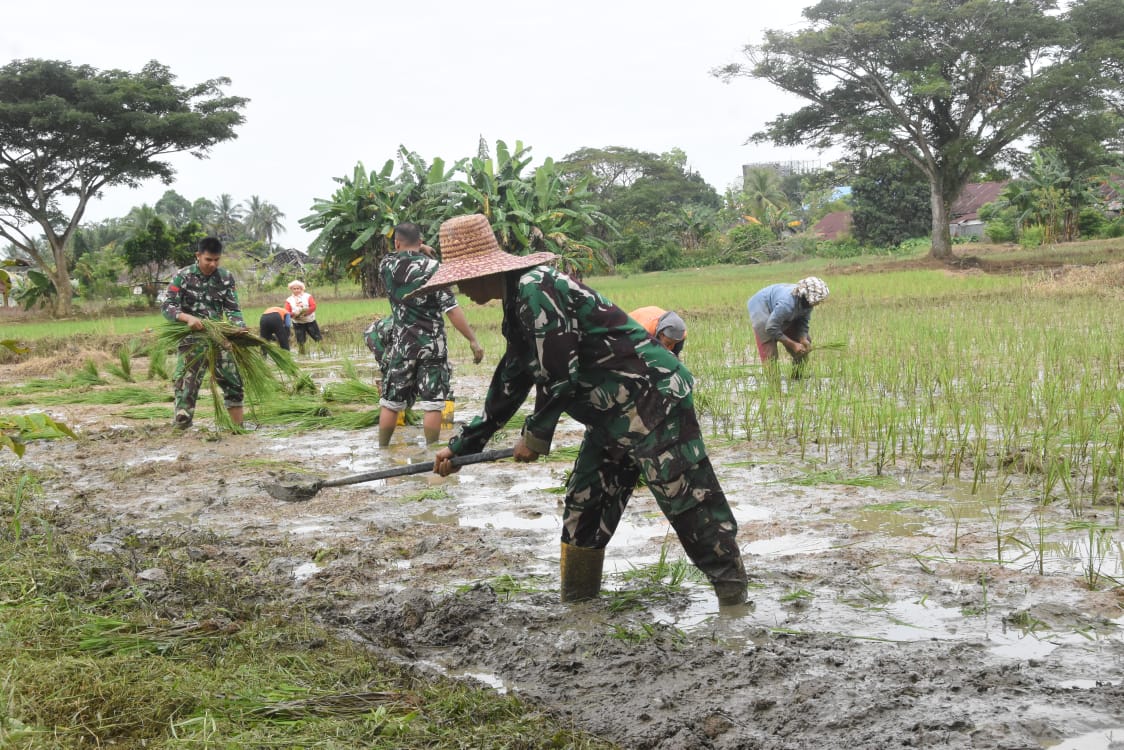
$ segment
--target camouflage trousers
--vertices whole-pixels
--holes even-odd
[[[199,391],[209,368],[207,360],[207,346],[203,344],[192,344],[179,350],[174,375],[174,408],[177,422],[184,421],[189,423],[193,418]],[[224,404],[227,408],[241,406],[244,398],[243,385],[237,368],[229,352],[222,351],[215,363],[213,378],[224,394]]]
[[[417,359],[391,357],[386,363],[383,380],[380,406],[400,412],[410,407],[416,402],[422,411],[439,411],[444,409],[446,400],[452,399],[451,370],[447,358]]]
[[[665,421],[646,434],[621,436],[599,428],[588,427],[567,484],[563,517],[562,542],[581,547],[604,548],[613,536],[639,479],[643,477],[661,510],[671,523],[691,561],[714,583],[726,581],[745,583],[746,576],[736,539],[737,523],[704,449],[694,409],[688,402],[672,410]]]

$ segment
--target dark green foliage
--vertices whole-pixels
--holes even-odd
[[[621,230],[616,238],[608,226],[595,229],[606,242],[609,253],[616,263],[647,271],[670,269],[680,265],[683,251],[692,251],[699,247],[717,227],[717,212],[722,205],[721,196],[698,174],[687,167],[685,154],[677,149],[660,155],[621,147],[585,148],[568,155],[556,165],[559,171],[566,178],[587,181],[593,198],[602,210]]]
[[[952,255],[948,210],[971,177],[1004,155],[1009,146],[1036,131],[1059,106],[1071,113],[1102,111],[1109,91],[1119,93],[1121,80],[1101,73],[1110,63],[1116,71],[1119,42],[1110,44],[1046,2],[934,2],[930,0],[822,0],[802,11],[808,25],[796,30],[766,30],[763,44],[747,49],[750,65],[729,64],[714,72],[723,77],[748,76],[763,79],[807,102],[800,110],[778,116],[752,138],[785,146],[820,147],[839,146],[852,153],[891,151],[908,158],[926,173],[931,196],[932,256],[944,259]],[[1106,23],[1119,16],[1119,2],[1085,0],[1068,11],[1075,16],[1091,5]],[[1082,34],[1092,37],[1087,44],[1073,44]]]
[[[730,229],[726,236],[730,244],[730,249],[736,258],[740,258],[740,262],[749,262],[755,255],[757,251],[776,240],[772,231],[767,227],[759,223],[747,221]]]
[[[66,249],[89,201],[110,186],[136,186],[152,177],[171,182],[175,170],[161,157],[183,152],[204,156],[214,145],[234,137],[247,99],[225,95],[220,88],[230,81],[221,77],[187,87],[177,86],[170,69],[152,60],[136,74],[120,70],[100,71],[88,65],[76,66],[63,60],[18,59],[0,68],[0,149],[6,156],[0,164],[0,235],[25,253],[58,290],[56,311],[67,315],[71,308],[70,271]],[[48,248],[44,252],[28,241],[27,224],[35,224],[47,238]],[[69,216],[62,208],[63,202],[72,207]]]
[[[126,241],[124,247],[126,261],[150,306],[155,306],[157,296],[170,266],[181,267],[190,264],[199,241],[205,236],[199,223],[190,222],[175,230],[159,218],[152,218],[144,230],[135,234]]]
[[[930,203],[930,190],[926,178],[916,166],[904,159],[892,154],[884,154],[868,160],[858,171],[851,184],[852,230],[854,238],[860,243],[878,247],[893,247],[910,238],[928,235],[932,226]]]

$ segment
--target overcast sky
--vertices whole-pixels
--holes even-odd
[[[763,82],[743,78],[728,85],[710,75],[710,69],[742,58],[743,45],[760,42],[764,28],[798,29],[805,0],[573,1],[496,0],[486,3],[447,0],[276,2],[272,4],[209,0],[190,2],[54,0],[5,4],[0,39],[4,59],[43,58],[135,72],[151,59],[168,66],[183,87],[221,76],[232,79],[226,93],[250,98],[237,139],[218,145],[205,161],[182,155],[171,158],[178,175],[171,187],[189,200],[228,193],[242,203],[254,194],[277,205],[285,215],[282,244],[304,248],[313,237],[298,226],[316,198],[329,198],[337,186],[332,178],[349,174],[360,160],[369,169],[380,167],[402,144],[428,161],[475,155],[479,137],[530,146],[535,165],[549,156],[557,160],[582,147],[619,146],[660,153],[678,146],[702,177],[720,192],[740,178],[741,164],[755,161],[826,159],[815,152],[745,144],[746,139],[779,113],[793,111],[802,103]],[[155,180],[139,189],[113,188],[87,210],[85,222],[123,215],[134,205],[155,203],[168,187]]]

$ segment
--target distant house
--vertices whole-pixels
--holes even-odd
[[[979,209],[986,204],[997,200],[1010,181],[993,181],[980,183],[967,183],[960,195],[950,208],[950,233],[953,238],[958,237],[984,239],[985,224],[979,217]]]
[[[831,241],[850,235],[852,226],[852,211],[836,211],[823,216],[812,228],[812,232],[820,239]]]

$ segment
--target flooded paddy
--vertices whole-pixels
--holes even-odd
[[[294,602],[312,603],[324,621],[381,653],[416,667],[519,695],[604,738],[631,748],[1110,748],[1124,736],[1124,618],[1119,535],[1072,523],[1064,507],[1037,507],[1016,486],[999,502],[924,467],[871,484],[796,481],[822,468],[772,444],[714,439],[707,444],[739,524],[739,538],[751,580],[751,605],[719,612],[708,584],[690,574],[671,584],[667,567],[683,559],[679,543],[648,492],[639,488],[607,553],[602,597],[572,606],[557,603],[561,489],[572,457],[547,458],[529,466],[506,461],[469,466],[445,480],[430,473],[322,490],[306,502],[281,503],[262,491],[263,483],[335,478],[431,460],[418,427],[400,427],[390,448],[380,451],[374,430],[323,430],[294,436],[267,426],[245,435],[217,435],[202,424],[179,436],[162,424],[124,424],[111,405],[52,408],[51,413],[79,429],[80,440],[34,444],[22,464],[46,475],[41,502],[96,523],[101,551],[123,550],[130,535],[188,535],[205,540],[189,553],[217,568],[253,566],[260,578],[282,583]],[[458,420],[470,416],[482,397],[482,380],[458,392]],[[579,445],[581,426],[564,420],[554,439],[558,448]]]

